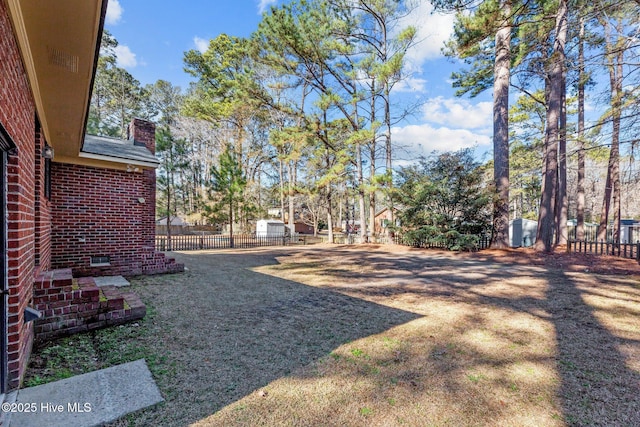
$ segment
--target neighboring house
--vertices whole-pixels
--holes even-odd
[[[387,206],[376,213],[375,217],[374,234],[377,236],[384,234],[389,226],[395,220],[396,224],[399,225],[397,218],[397,216],[400,211],[398,208],[393,207],[393,214],[394,212],[393,219],[391,215],[391,211]]]
[[[189,224],[182,218],[175,216],[170,217],[171,235],[178,235],[185,234],[188,230]],[[156,234],[163,235],[167,235],[167,218],[166,216],[156,220],[155,224]]]
[[[315,230],[313,225],[305,224],[307,223],[297,221],[296,223],[295,221],[295,233],[304,234],[314,234],[314,230]]]
[[[17,388],[24,373],[34,339],[38,336],[54,336],[59,333],[71,333],[122,322],[130,318],[144,316],[145,308],[135,296],[99,289],[91,278],[82,276],[121,274],[126,275],[178,271],[183,267],[154,251],[155,227],[155,140],[153,124],[140,120],[132,121],[129,141],[84,136],[107,0],[32,1],[0,0],[0,142],[1,158],[0,189],[0,292],[0,393]]]

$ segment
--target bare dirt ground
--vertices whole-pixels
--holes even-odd
[[[151,369],[167,402],[122,420],[114,425],[213,426],[245,425],[338,426],[568,426],[640,426],[640,267],[633,261],[575,256],[564,253],[547,256],[524,250],[462,254],[387,246],[316,246],[194,252],[176,254],[189,270],[185,274],[134,279],[133,288],[150,307],[149,317],[132,332],[123,333],[122,346],[132,333],[140,354],[152,360]],[[98,331],[93,341],[105,342]],[[95,356],[102,360],[108,352],[104,350]],[[119,352],[112,343],[109,351]]]

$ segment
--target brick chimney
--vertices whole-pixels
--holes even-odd
[[[133,140],[135,145],[145,146],[152,154],[155,154],[155,124],[149,121],[136,118],[134,118],[129,125],[127,132],[129,140]]]

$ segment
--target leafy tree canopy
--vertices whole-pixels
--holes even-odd
[[[477,236],[489,230],[491,197],[484,183],[484,171],[480,164],[475,161],[471,149],[464,149],[456,152],[444,153],[421,159],[418,165],[401,168],[399,174],[400,178],[395,194],[396,206],[401,206],[401,212],[397,215],[401,222],[401,230],[414,245],[428,244],[440,244],[454,250],[472,249],[477,242]]]

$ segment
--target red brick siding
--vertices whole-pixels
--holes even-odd
[[[143,253],[146,248],[153,248],[155,232],[154,214],[155,180],[155,171],[146,171],[139,173],[64,164],[52,163],[52,253],[51,262],[52,268],[72,268],[75,274],[79,276],[115,274],[134,275],[143,273]],[[112,264],[108,267],[90,267],[90,256],[109,256]],[[139,202],[140,197],[145,199],[143,203]]]
[[[50,269],[51,253],[50,235],[51,231],[51,221],[50,202],[45,196],[45,160],[40,154],[46,143],[41,129],[38,125],[36,128],[35,141],[36,156],[35,157],[35,259],[35,263],[39,271],[46,271]]]
[[[8,373],[9,387],[14,388],[18,386],[30,353],[33,337],[33,328],[31,323],[27,324],[23,323],[23,312],[32,299],[32,288],[34,277],[34,230],[35,180],[34,176],[35,154],[35,108],[29,85],[8,15],[6,2],[0,1],[0,120],[17,147],[17,152],[8,157],[7,173],[8,253],[8,283],[9,287],[8,324]]]

